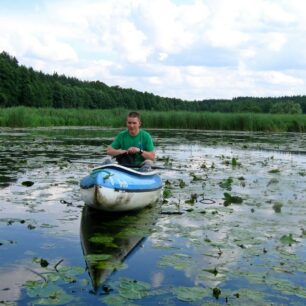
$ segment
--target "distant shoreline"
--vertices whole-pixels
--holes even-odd
[[[145,128],[164,128],[210,130],[260,131],[275,132],[306,132],[306,115],[300,114],[277,114],[255,113],[231,113],[209,112],[173,111],[140,111]],[[109,109],[105,110],[99,109],[66,109],[44,108],[38,108],[19,106],[18,107],[0,108],[0,127],[40,127],[63,126],[91,126],[110,127],[115,128],[124,126],[125,118],[129,110],[123,109]]]

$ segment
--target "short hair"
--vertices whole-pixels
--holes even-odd
[[[141,118],[140,117],[140,113],[135,111],[130,112],[128,113],[128,117],[137,118],[140,120]]]

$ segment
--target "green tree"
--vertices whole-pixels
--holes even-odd
[[[278,102],[273,104],[270,109],[270,113],[278,113],[295,114],[300,114],[302,113],[302,109],[300,104],[292,101],[289,101],[285,102]]]

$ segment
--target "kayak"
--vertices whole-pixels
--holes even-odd
[[[160,198],[162,187],[162,180],[156,171],[142,172],[117,164],[108,164],[93,169],[91,173],[80,181],[81,197],[88,206],[105,211],[116,212],[140,209],[149,205],[157,203]]]

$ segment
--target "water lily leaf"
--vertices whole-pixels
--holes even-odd
[[[169,198],[172,196],[172,191],[168,188],[166,188],[168,187],[164,188],[163,193],[163,197],[164,199]]]
[[[109,295],[100,300],[102,303],[111,306],[123,306],[121,305],[130,306],[139,306],[139,304],[135,304],[130,302],[125,298],[119,295]]]
[[[186,185],[186,183],[181,179],[179,179],[179,186],[180,188],[184,188]]]
[[[120,296],[121,296],[128,299],[141,299],[146,296],[150,294],[149,293],[151,286],[149,283],[147,283],[140,281],[135,280],[126,278],[124,278],[120,280],[119,291]]]
[[[223,204],[224,206],[228,206],[233,203],[237,204],[241,204],[243,201],[244,200],[240,197],[238,196],[232,196],[228,193],[224,193],[224,200],[225,200]]]
[[[298,243],[298,241],[294,239],[293,240],[292,234],[288,234],[290,235],[283,235],[280,239],[280,241],[284,244],[290,245],[294,243]]]
[[[279,180],[275,178],[272,178],[267,184],[267,186],[271,186],[270,185],[279,183]]]
[[[209,288],[195,287],[176,287],[178,288],[173,288],[172,293],[180,300],[186,302],[193,302],[201,300],[205,297],[209,297],[211,293],[210,289]]]
[[[281,209],[283,205],[281,202],[275,202],[272,207],[273,209],[276,213],[280,213],[281,211]]]
[[[230,177],[224,180],[219,183],[219,186],[224,189],[231,190],[232,188],[233,179]]]
[[[267,278],[266,282],[272,288],[279,291],[280,292],[282,292],[282,294],[293,295],[298,296],[302,298],[306,298],[306,288],[298,285],[288,280],[271,278]]]
[[[190,204],[194,204],[197,200],[197,194],[191,194],[190,199],[186,200],[185,203]]]
[[[271,173],[280,173],[280,170],[276,168],[277,169],[273,169],[267,172]]]
[[[221,294],[221,290],[219,288],[215,287],[214,289],[213,287],[213,295],[217,300]]]
[[[265,300],[265,293],[255,290],[254,288],[250,289],[249,289],[244,288],[240,289],[233,295],[240,300],[236,300],[239,301],[238,305],[266,305],[267,303]]]
[[[40,281],[29,281],[31,282],[26,282],[25,286],[27,290],[27,293],[29,297],[39,297],[39,299],[33,302],[33,304],[42,305],[60,305],[72,302],[75,298],[71,295],[67,294],[62,288],[53,283],[48,283]]]
[[[59,273],[66,276],[76,276],[84,273],[85,271],[85,269],[83,267],[79,266],[65,266],[58,269],[58,271]]]
[[[191,258],[193,258],[191,256],[184,254],[173,254],[169,255],[166,255],[162,257],[159,263],[159,266],[163,267],[164,266],[168,266],[172,267],[177,270],[185,270],[190,267]]]
[[[203,269],[203,271],[210,273],[216,276],[219,272],[218,271],[215,267],[214,269]]]

